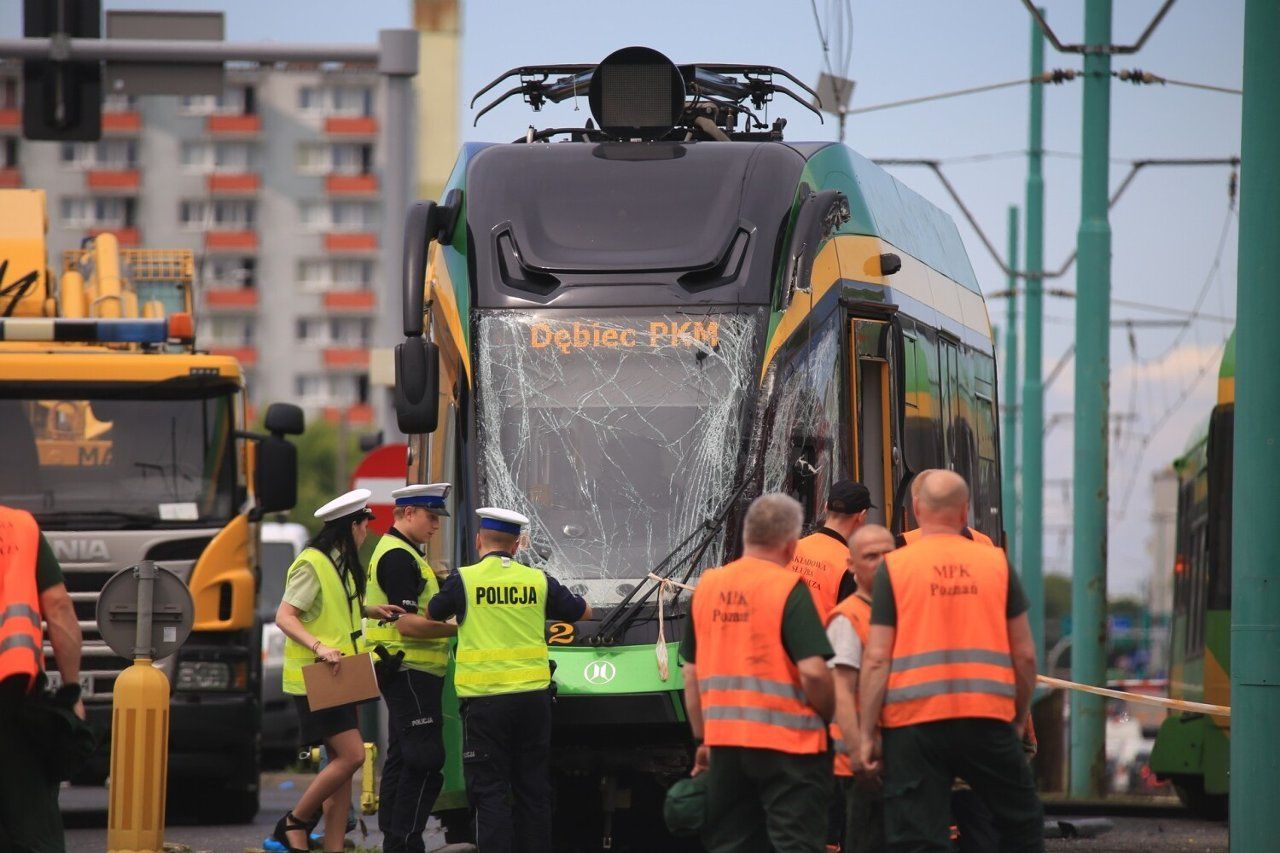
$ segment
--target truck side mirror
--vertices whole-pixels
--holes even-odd
[[[394,400],[399,430],[407,435],[431,433],[436,430],[438,418],[439,367],[439,351],[435,344],[419,336],[409,337],[395,349],[395,377]]]
[[[288,511],[297,504],[297,451],[295,445],[278,435],[265,436],[257,443],[255,458],[255,495],[257,503],[256,512],[259,517],[267,513]]]
[[[269,406],[265,415],[264,426],[274,436],[292,435],[301,435],[305,428],[305,417],[301,408],[293,404],[281,403],[274,403]]]

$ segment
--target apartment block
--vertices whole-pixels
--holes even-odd
[[[29,142],[21,138],[21,69],[17,63],[0,64],[0,187],[37,187],[47,190],[51,262],[95,233],[113,231],[124,246],[194,249],[198,257],[198,344],[212,352],[234,354],[246,368],[253,404],[292,400],[315,414],[367,424],[371,418],[368,368],[383,275],[379,265],[383,149],[380,132],[385,101],[381,79],[373,68],[333,66],[228,69],[225,89],[220,96],[135,98],[113,95],[104,101],[102,140],[90,143]]]

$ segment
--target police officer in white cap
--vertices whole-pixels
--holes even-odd
[[[300,719],[300,733],[303,746],[325,745],[328,761],[293,808],[277,823],[272,837],[292,852],[308,850],[310,832],[321,818],[323,803],[330,806],[324,813],[324,850],[342,850],[350,805],[352,778],[363,762],[363,743],[358,727],[355,703],[316,711],[309,709],[301,667],[319,660],[333,663],[360,650],[362,617],[389,619],[404,611],[398,606],[387,604],[365,606],[366,577],[358,552],[366,537],[372,512],[367,507],[370,491],[358,488],[329,502],[314,513],[325,524],[291,565],[275,622],[286,636],[283,672],[283,691],[294,695]]]
[[[469,798],[476,814],[476,842],[481,853],[506,853],[513,850],[541,853],[551,850],[551,797],[549,763],[551,724],[550,666],[545,639],[546,619],[573,622],[592,616],[586,602],[540,571],[521,565],[514,557],[522,529],[530,520],[519,513],[499,508],[482,508],[476,544],[480,561],[449,576],[427,606],[432,619],[458,618],[455,679],[464,727],[463,760]]]
[[[448,513],[446,506],[450,483],[405,486],[390,493],[395,502],[393,526],[378,542],[370,560],[366,601],[368,605],[398,605],[405,613],[394,620],[367,620],[364,633],[366,645],[388,655],[379,673],[379,684],[388,709],[388,750],[381,777],[378,820],[385,853],[424,853],[424,829],[442,785],[445,757],[441,700],[452,635],[457,634],[457,626],[427,618],[426,604],[439,590],[439,581],[422,553]]]

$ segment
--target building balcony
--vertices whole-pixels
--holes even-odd
[[[21,171],[16,168],[0,168],[0,189],[8,189],[19,188],[23,187]]]
[[[91,238],[106,233],[110,233],[116,236],[119,246],[126,248],[138,247],[141,243],[140,229],[135,227],[119,228],[89,228],[86,235]]]
[[[376,119],[372,117],[354,116],[332,116],[324,119],[323,128],[324,133],[335,136],[354,137],[375,137],[378,133],[378,124]]]
[[[375,252],[378,247],[378,234],[371,232],[337,232],[325,234],[323,239],[325,251],[333,253],[354,252]]]
[[[326,369],[367,369],[369,362],[369,350],[364,347],[326,347],[322,353],[322,363]]]
[[[260,176],[255,173],[215,173],[206,176],[206,184],[207,190],[210,194],[249,195],[255,194],[260,188]]]
[[[328,195],[343,196],[375,196],[378,192],[378,178],[374,175],[344,175],[332,174],[325,177],[325,188]]]
[[[373,411],[371,405],[359,403],[345,407],[335,406],[325,406],[321,411],[323,418],[330,423],[336,423],[344,417],[348,424],[363,425],[373,424]]]
[[[253,251],[257,249],[258,243],[258,234],[252,230],[220,230],[205,233],[205,248],[209,251]]]
[[[254,366],[257,362],[257,348],[252,346],[230,346],[210,345],[208,349],[211,355],[230,357],[236,359],[242,367]]]
[[[240,288],[236,289],[212,289],[204,291],[204,301],[206,307],[212,310],[237,311],[251,311],[256,310],[259,299],[258,291],[253,288]]]
[[[122,193],[134,193],[140,188],[140,172],[136,169],[95,169],[86,172],[86,185],[89,190],[97,192]]]
[[[206,132],[211,135],[222,136],[255,136],[261,132],[261,117],[255,113],[246,115],[211,115],[206,118]]]
[[[17,108],[0,109],[0,129],[15,129],[21,127],[21,110]]]
[[[327,311],[367,313],[373,312],[376,306],[375,294],[371,291],[334,291],[323,294],[323,305]]]
[[[102,128],[104,133],[123,135],[137,134],[141,129],[142,120],[141,113],[137,111],[126,111],[124,112],[103,112],[102,117]]]

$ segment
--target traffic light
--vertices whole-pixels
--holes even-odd
[[[101,138],[102,66],[100,62],[42,60],[23,61],[23,137],[32,140],[93,141]],[[24,0],[24,37],[47,38],[60,33],[72,38],[101,38],[101,0]]]

